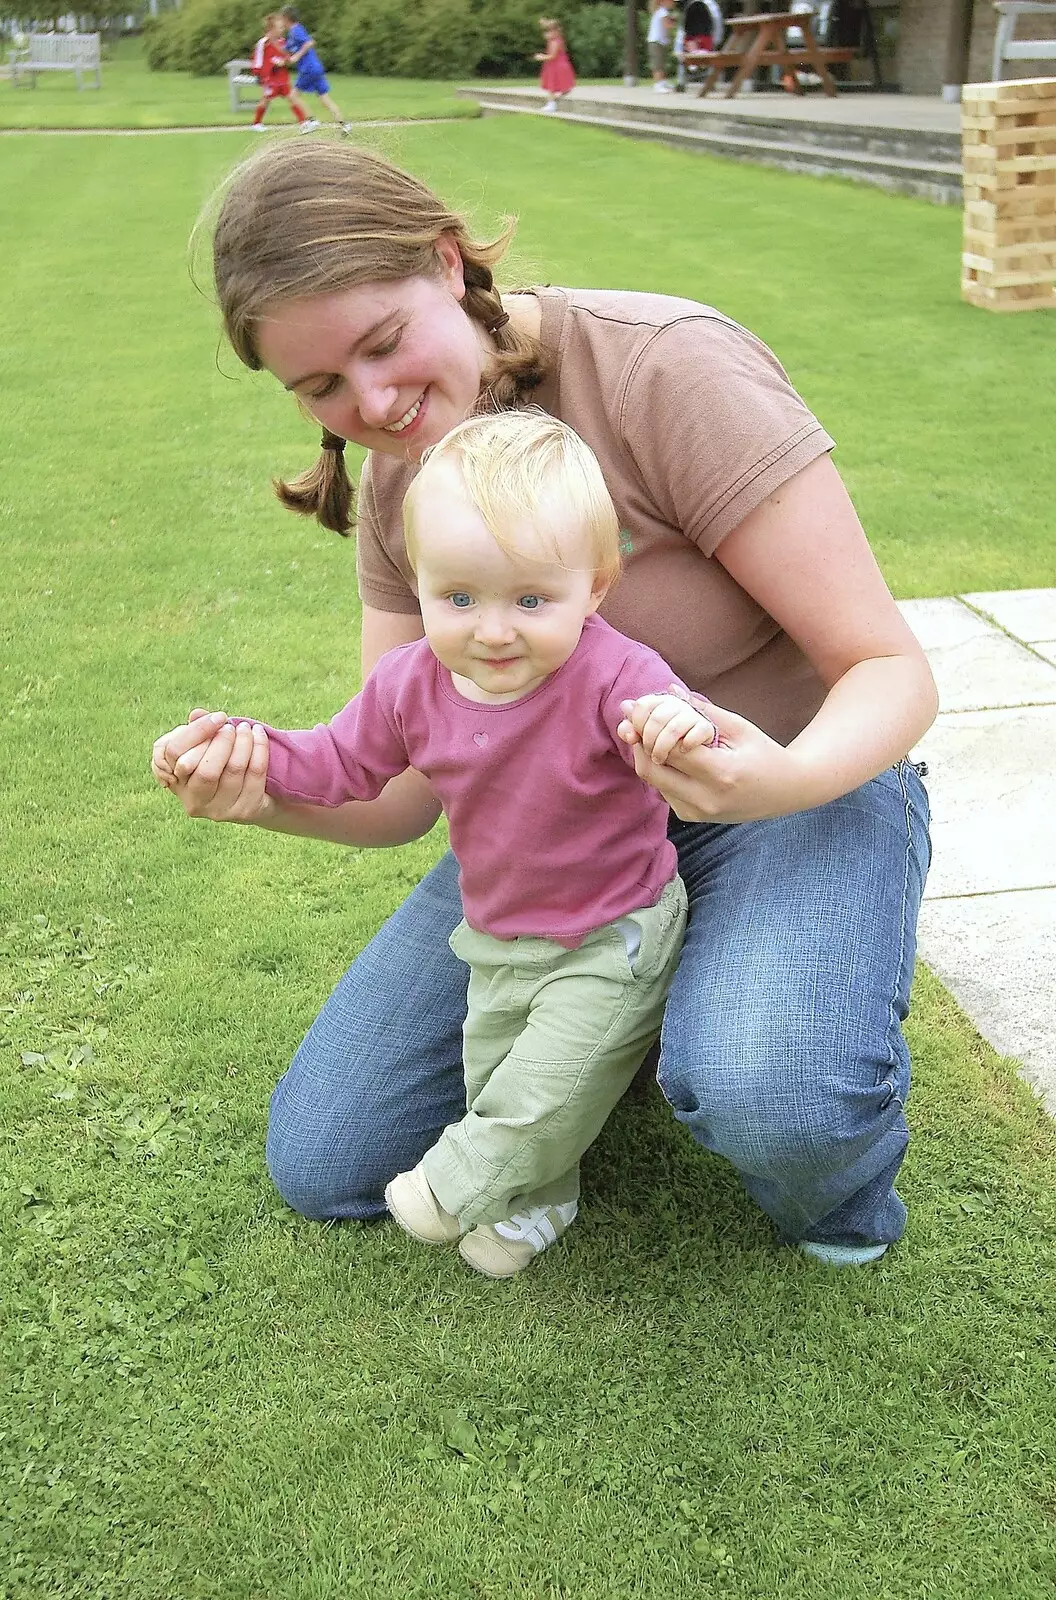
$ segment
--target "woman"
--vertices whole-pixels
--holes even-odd
[[[708,307],[659,295],[544,289],[500,297],[491,274],[507,240],[481,245],[427,187],[377,157],[344,145],[286,143],[258,153],[228,185],[214,239],[214,272],[227,334],[247,367],[268,369],[324,427],[319,466],[279,491],[286,503],[344,531],[350,511],[341,450],[349,438],[371,452],[359,487],[358,544],[363,669],[423,632],[402,533],[400,504],[423,451],[478,405],[538,404],[574,427],[598,454],[624,530],[625,573],[600,610],[612,625],[656,649],[708,703],[721,742],[659,769],[634,748],[637,771],[666,798],[691,912],[685,947],[665,1012],[658,1081],[676,1116],[703,1146],[728,1158],[784,1240],[833,1265],[875,1261],[905,1230],[905,1208],[892,1187],[905,1151],[909,1058],[899,1025],[907,1012],[919,904],[928,858],[926,794],[905,755],[935,717],[936,694],[927,663],[886,588],[829,454],[832,442],[795,393],[775,359],[755,338]],[[446,941],[462,914],[452,860],[445,856],[359,956],[316,1020],[273,1098],[267,1153],[274,1181],[292,1207],[317,1218],[380,1216],[386,1182],[411,1166],[465,1107],[459,1052],[466,983]],[[155,771],[191,813],[364,846],[404,843],[431,828],[440,808],[421,776],[405,772],[375,801],[327,812],[277,802],[264,794],[265,747],[248,727],[224,729],[189,778],[167,777],[199,737],[187,724],[156,742]]]

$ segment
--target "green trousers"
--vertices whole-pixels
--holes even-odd
[[[451,949],[470,969],[463,1048],[468,1110],[462,1121],[447,1128],[423,1159],[424,1174],[441,1207],[458,1216],[464,1228],[502,1220],[533,1206],[565,1203],[579,1197],[579,1161],[630,1084],[660,1026],[667,992],[678,962],[687,914],[685,887],[677,876],[664,890],[658,903],[593,932],[574,951],[542,938],[497,939],[460,923],[450,938]]]

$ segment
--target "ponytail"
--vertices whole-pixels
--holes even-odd
[[[353,522],[352,508],[353,490],[344,462],[345,439],[324,429],[321,441],[319,458],[314,466],[289,482],[278,479],[272,481],[275,492],[282,505],[300,514],[315,517],[321,525],[344,536],[348,535]]]

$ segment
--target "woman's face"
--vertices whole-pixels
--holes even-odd
[[[263,365],[300,399],[324,428],[371,450],[415,461],[471,411],[479,396],[489,346],[486,336],[464,312],[461,302],[465,292],[461,258],[453,240],[443,235],[437,244],[439,272],[434,276],[368,283],[331,294],[280,303],[261,319],[257,342]]]

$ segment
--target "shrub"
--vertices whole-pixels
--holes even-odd
[[[148,65],[152,70],[186,70],[199,77],[221,72],[227,60],[248,55],[263,31],[263,16],[273,7],[262,0],[187,0],[183,6],[153,19],[146,33],[145,51]],[[312,5],[310,19],[306,20],[324,63],[332,63],[337,34],[336,20],[341,0],[322,0],[318,5]]]
[[[615,4],[604,3],[585,6],[569,20],[565,37],[576,73],[585,78],[620,77],[624,71],[626,28],[626,15],[623,7]]]
[[[536,0],[304,0],[304,18],[326,67],[337,72],[421,78],[534,77],[539,70],[533,56],[543,47],[538,15],[556,9]],[[145,34],[146,58],[152,70],[184,70],[200,76],[221,72],[226,60],[247,55],[262,31],[266,0],[189,0],[180,8],[151,19]],[[559,11],[576,71],[584,77],[618,77],[623,72],[625,15],[620,4],[604,3],[580,6],[577,0],[562,0]]]

